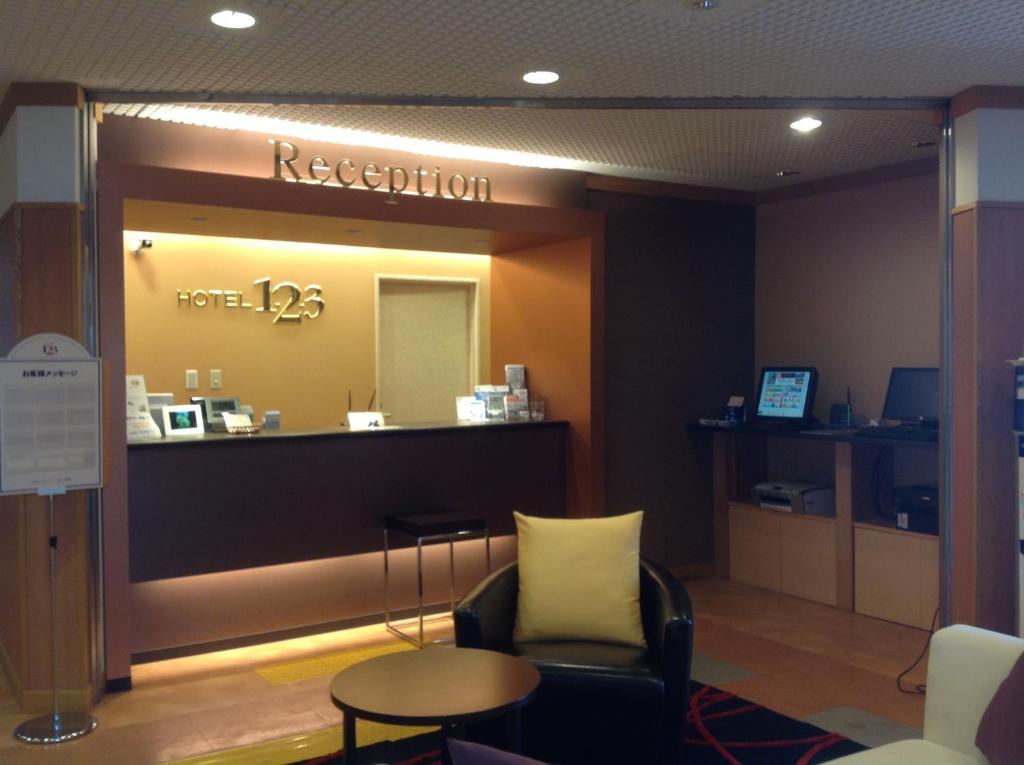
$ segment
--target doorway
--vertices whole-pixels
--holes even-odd
[[[378,275],[376,296],[377,386],[380,410],[385,412],[389,422],[404,423],[440,422],[454,419],[456,396],[470,395],[478,381],[479,330],[478,280]]]

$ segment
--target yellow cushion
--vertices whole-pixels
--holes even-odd
[[[589,640],[645,647],[641,618],[639,592],[639,546],[643,511],[601,518],[575,519],[540,518],[514,513],[518,531],[519,593],[514,637],[516,641],[560,640]]]

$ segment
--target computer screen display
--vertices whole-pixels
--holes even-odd
[[[906,422],[933,422],[938,420],[939,412],[939,370],[935,368],[897,368],[892,369],[882,415],[882,419]]]
[[[171,430],[192,429],[197,428],[197,418],[195,410],[181,410],[173,412],[170,419]]]
[[[814,367],[764,367],[761,372],[757,401],[756,416],[760,418],[797,422],[810,419],[813,409],[818,373]]]

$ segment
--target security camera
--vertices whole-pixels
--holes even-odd
[[[130,244],[130,250],[135,257],[141,256],[141,251],[145,249],[149,249],[153,247],[153,241],[150,239],[133,239]]]

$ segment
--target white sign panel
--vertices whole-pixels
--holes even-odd
[[[30,337],[18,344],[6,359],[0,360],[0,494],[29,493],[60,487],[67,489],[93,488],[101,485],[102,453],[101,449],[100,362],[87,354],[81,346],[65,336],[48,334]]]

